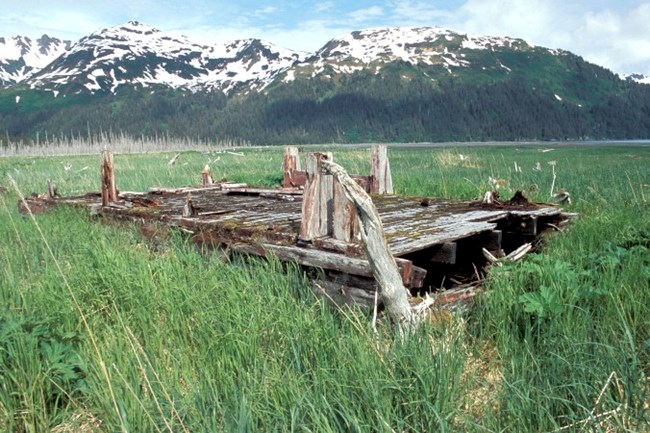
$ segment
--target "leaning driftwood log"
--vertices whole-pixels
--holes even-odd
[[[379,286],[379,292],[389,315],[398,325],[402,329],[408,330],[414,323],[415,316],[408,301],[407,291],[404,286],[394,258],[388,248],[382,224],[377,211],[370,197],[347,173],[342,167],[323,157],[320,161],[324,171],[334,176],[338,181],[346,195],[354,203],[359,219],[359,225],[360,233],[373,274]]]

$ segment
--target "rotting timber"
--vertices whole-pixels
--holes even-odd
[[[225,182],[213,183],[207,166],[202,170],[203,185],[185,188],[156,188],[146,192],[115,192],[115,171],[110,153],[105,151],[102,166],[102,193],[90,193],[83,196],[63,198],[54,196],[32,197],[19,204],[21,211],[46,209],[57,204],[82,205],[105,217],[136,222],[145,236],[156,236],[170,226],[177,228],[198,244],[224,252],[276,257],[281,260],[297,262],[316,280],[315,291],[339,304],[352,303],[373,307],[377,285],[359,235],[354,207],[333,176],[324,174],[320,164],[322,158],[332,159],[332,154],[307,154],[305,171],[301,171],[296,148],[286,148],[284,162],[284,185],[280,188],[256,188]],[[431,294],[439,306],[456,304],[471,298],[480,288],[479,281],[490,264],[531,248],[545,230],[561,228],[574,216],[553,205],[528,202],[519,198],[510,202],[486,204],[479,202],[412,197],[393,194],[389,163],[385,146],[374,146],[371,176],[351,176],[357,183],[370,193],[381,220],[390,252],[394,257],[405,288],[413,295]]]

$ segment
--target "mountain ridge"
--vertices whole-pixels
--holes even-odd
[[[137,21],[130,21],[122,25],[101,29],[86,36],[68,47],[49,63],[33,70],[8,85],[24,84],[30,87],[49,90],[57,94],[61,92],[115,93],[122,85],[146,87],[160,85],[170,88],[183,88],[193,91],[206,91],[219,90],[229,93],[240,90],[262,90],[282,75],[286,83],[300,75],[309,78],[329,71],[347,75],[371,67],[376,73],[382,64],[398,61],[419,65],[441,65],[451,74],[455,68],[469,67],[468,51],[493,51],[501,49],[522,50],[536,48],[521,39],[464,34],[439,27],[391,27],[359,30],[333,39],[312,54],[280,48],[269,42],[258,39],[242,39],[208,45],[196,43],[184,36],[174,36]],[[558,56],[563,50],[547,49]],[[507,71],[508,65],[500,65]]]
[[[33,40],[30,38],[22,36],[15,36],[8,39],[0,36],[0,87],[4,87],[18,83],[27,79],[30,75],[46,66],[62,54],[71,47],[72,42],[54,38],[44,34],[40,38]]]
[[[266,143],[309,142],[527,140],[650,138],[650,87],[621,77],[568,51],[535,46],[517,38],[470,35],[437,27],[394,27],[359,30],[331,40],[313,54],[288,50],[259,39],[244,39],[208,45],[160,31],[143,23],[131,22],[92,33],[76,42],[45,67],[25,74],[23,81],[0,88],[0,122],[7,135],[31,137],[39,133],[84,134],[92,127],[141,135],[165,134]]]

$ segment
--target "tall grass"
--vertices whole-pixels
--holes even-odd
[[[293,265],[240,257],[227,260],[208,251],[199,251],[178,234],[155,248],[145,242],[133,226],[93,219],[80,209],[58,209],[33,221],[16,213],[17,196],[6,179],[10,174],[24,192],[44,191],[46,179],[54,179],[65,196],[97,189],[98,156],[0,158],[0,184],[8,190],[0,195],[0,430],[11,432],[73,432],[355,431],[364,432],[477,431],[553,431],[568,425],[567,431],[642,431],[648,428],[650,337],[647,329],[650,271],[648,204],[648,148],[559,148],[546,154],[533,147],[496,147],[490,148],[390,149],[396,190],[407,194],[475,199],[486,189],[488,177],[505,179],[502,195],[535,183],[531,198],[548,202],[552,175],[547,161],[556,161],[557,185],[570,191],[580,217],[570,230],[546,238],[542,253],[490,273],[489,290],[468,316],[428,323],[406,343],[393,336],[390,326],[381,326],[376,336],[367,317],[358,311],[333,309],[314,298],[301,271]],[[170,167],[171,154],[115,155],[120,190],[143,190],[153,185],[180,186],[199,183],[202,166],[209,160],[215,177],[258,184],[278,184],[282,149],[247,149],[233,153],[185,152]],[[355,173],[369,171],[367,149],[336,149],[334,158]],[[39,234],[39,227],[52,249],[53,258]],[[613,416],[605,421],[599,414],[614,410]],[[531,169],[539,160],[542,172]],[[514,172],[514,160],[523,170]]]

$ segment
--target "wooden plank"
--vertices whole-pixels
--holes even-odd
[[[481,285],[473,285],[446,290],[432,295],[435,300],[435,304],[443,307],[452,304],[457,305],[461,303],[470,301],[475,296],[485,290]]]
[[[331,154],[313,153],[307,156],[306,166],[307,176],[307,181],[304,192],[302,204],[302,215],[299,238],[304,241],[310,241],[315,238],[332,234],[333,185],[333,179],[331,175],[326,175],[322,173],[322,159],[332,158]]]
[[[398,256],[425,249],[438,244],[454,241],[487,231],[493,230],[497,224],[482,222],[471,222],[469,223],[459,224],[440,228],[440,230],[424,234],[413,233],[401,236],[387,236],[390,249],[393,255]]]
[[[305,266],[329,270],[333,270],[352,275],[373,278],[373,272],[369,262],[365,259],[350,257],[337,253],[323,251],[315,249],[270,244],[234,243],[230,247],[235,251],[262,256],[267,256],[270,252],[282,260],[293,261]],[[410,260],[400,259],[396,261],[401,277],[406,287],[420,287],[427,270],[414,266]],[[418,286],[413,284],[421,284]]]
[[[340,240],[346,242],[359,239],[358,223],[356,216],[356,210],[353,203],[347,197],[343,188],[336,178],[334,180],[332,222],[332,235],[334,239]]]
[[[173,188],[153,187],[149,189],[149,193],[154,194],[162,195],[173,194],[179,194],[191,192],[194,193],[198,192],[211,191],[217,191],[222,189],[222,184],[218,183],[210,186],[200,187],[191,187]]]
[[[324,237],[316,239],[311,244],[306,246],[308,248],[313,248],[321,250],[328,250],[344,254],[349,257],[357,257],[365,260],[367,257],[365,252],[363,246],[358,243],[345,242],[331,238]],[[403,274],[404,280],[404,284],[410,287],[417,288],[421,287],[427,272],[426,269],[416,266],[412,266],[409,260],[397,257],[393,257],[399,269],[405,269],[409,268],[411,273],[408,277]]]
[[[338,252],[349,256],[360,257],[365,257],[365,252],[362,245],[356,242],[347,242],[329,237],[324,237],[320,238],[316,238],[311,242],[314,248]]]
[[[284,195],[301,196],[303,192],[294,188],[285,188],[279,189],[267,188],[263,188],[243,187],[237,186],[239,187],[231,187],[223,188],[227,195],[260,195],[264,194],[270,197],[275,196]]]

